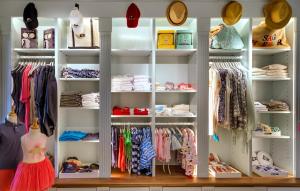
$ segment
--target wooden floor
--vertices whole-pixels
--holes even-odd
[[[154,186],[163,187],[201,187],[205,186],[224,187],[285,187],[300,187],[300,179],[292,178],[293,177],[285,178],[274,178],[250,177],[244,177],[237,179],[226,179],[204,178],[190,178],[182,175],[182,173],[173,171],[173,174],[164,173],[161,169],[157,169],[157,172],[155,177],[128,175],[128,173],[121,173],[117,171],[113,171],[112,177],[107,179],[103,178],[87,179],[57,179],[56,182],[55,187],[68,188],[73,187],[156,187]]]

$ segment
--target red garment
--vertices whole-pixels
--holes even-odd
[[[118,162],[118,168],[122,169],[121,170],[121,172],[125,172],[126,168],[125,157],[125,152],[124,143],[125,141],[123,135],[120,135],[119,140],[119,147]]]
[[[192,84],[186,83],[181,83],[177,85],[177,89],[182,90],[193,90]]]
[[[55,175],[53,167],[49,159],[45,157],[45,160],[35,163],[26,163],[20,162],[17,169],[16,173],[11,186],[11,191],[43,191],[51,188],[54,183],[55,179]]]
[[[114,108],[113,106],[113,112],[112,110],[113,115],[130,115],[130,108],[129,107],[125,107],[123,108],[115,106]]]
[[[22,86],[20,98],[20,101],[25,104],[25,122],[26,132],[30,131],[29,130],[30,124],[30,86],[31,80],[28,74],[30,74],[29,73],[31,69],[31,65],[27,65],[23,73],[22,78]]]
[[[134,108],[134,115],[148,115],[149,113],[149,112],[148,108]]]
[[[11,169],[1,169],[0,172],[0,191],[10,191],[10,187],[11,183],[13,180],[15,172],[15,170]]]

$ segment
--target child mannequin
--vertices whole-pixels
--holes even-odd
[[[12,181],[18,164],[22,159],[21,138],[25,133],[25,126],[22,124],[18,124],[17,115],[14,111],[14,107],[12,105],[11,112],[7,116],[4,123],[0,124],[0,180],[0,191],[10,191],[10,186]]]
[[[38,119],[35,119],[31,127],[29,132],[21,138],[21,143],[23,151],[23,160],[18,166],[13,182],[11,186],[11,191],[42,191],[50,189],[54,182],[55,175],[54,174],[54,170],[52,165],[48,158],[45,157],[45,149],[47,141],[47,137],[41,133],[38,123]]]

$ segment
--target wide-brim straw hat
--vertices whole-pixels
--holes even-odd
[[[280,29],[286,26],[289,22],[291,18],[292,14],[292,9],[288,2],[285,0],[272,0],[271,2],[264,6],[264,10],[265,22],[267,26],[268,27],[272,29]]]
[[[187,7],[184,2],[183,2],[179,0],[174,0],[176,1],[171,2],[167,9],[166,14],[168,20],[171,25],[179,26],[183,24],[184,24],[187,19],[188,15],[188,11]]]
[[[243,7],[242,6],[239,2],[235,1],[230,1],[230,2],[226,4],[222,11],[222,16],[223,22],[227,25],[233,25],[235,24],[241,19],[243,11]]]

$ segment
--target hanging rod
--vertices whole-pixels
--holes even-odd
[[[18,59],[53,59],[56,57],[54,56],[19,56]]]
[[[210,56],[209,59],[211,60],[215,59],[216,60],[239,60],[243,58],[242,56]]]
[[[110,124],[114,126],[115,124],[115,126],[128,125],[137,125],[142,126],[143,125],[147,126],[151,126],[151,123],[144,123],[130,122],[114,122]]]
[[[155,125],[160,126],[193,126],[196,124],[192,122],[175,122],[173,123],[155,123]]]

